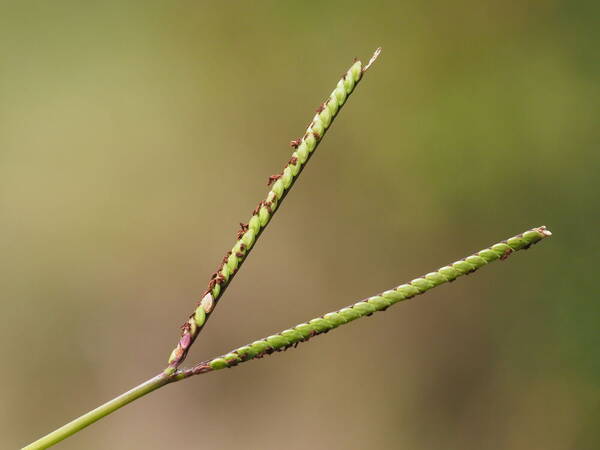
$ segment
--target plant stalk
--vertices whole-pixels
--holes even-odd
[[[168,377],[161,373],[154,377],[113,399],[91,411],[81,416],[23,448],[29,450],[45,449],[63,440],[111,413],[135,400],[165,385],[175,381],[172,377]]]

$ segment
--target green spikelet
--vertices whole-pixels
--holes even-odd
[[[218,269],[213,275],[199,307],[191,316],[183,327],[182,336],[177,346],[171,353],[165,373],[172,375],[185,358],[190,347],[203,327],[226,288],[241,266],[262,232],[291,188],[342,107],[361,79],[365,70],[373,63],[380,53],[379,48],[365,67],[360,61],[355,61],[339,81],[335,88],[327,98],[318,108],[304,135],[290,143],[295,150],[282,172],[269,178],[270,189],[265,199],[260,202],[253,212],[247,224],[241,224],[236,243],[226,255]]]
[[[543,226],[525,232],[444,267],[397,287],[356,303],[338,311],[332,312],[298,325],[293,328],[285,330],[280,333],[252,343],[231,352],[226,355],[205,361],[190,369],[180,372],[180,378],[234,366],[240,363],[278,351],[284,350],[353,320],[370,315],[377,311],[381,311],[398,302],[412,298],[444,283],[452,281],[459,277],[473,272],[493,261],[505,259],[514,252],[525,249],[552,234]]]

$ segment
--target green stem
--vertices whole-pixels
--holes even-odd
[[[159,374],[134,388],[113,399],[93,410],[81,416],[23,448],[24,450],[45,449],[63,440],[111,413],[133,401],[159,388],[176,380],[170,377]]]

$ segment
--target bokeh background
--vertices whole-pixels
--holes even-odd
[[[202,360],[401,283],[534,226],[547,225],[555,235],[533,249],[417,299],[342,328],[291,351],[167,387],[117,412],[61,444],[64,449],[248,448],[253,449],[591,449],[600,446],[600,309],[594,273],[600,248],[598,199],[600,76],[598,2],[566,1],[408,1],[396,2],[200,2],[196,1],[2,2],[0,19],[0,202],[1,358],[0,447],[16,449],[153,375],[163,367],[183,322],[226,250],[233,244],[236,230],[266,192],[266,177],[279,171],[290,155],[289,140],[302,134],[312,114],[356,56],[366,61],[378,45],[384,53],[355,93],[223,299],[188,361]]]

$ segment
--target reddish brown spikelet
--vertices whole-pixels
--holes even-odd
[[[500,260],[505,260],[512,254],[513,250],[511,248],[507,248],[503,253],[501,257],[500,256]]]
[[[237,233],[237,238],[238,240],[241,239],[244,234],[248,229],[248,224],[245,224],[240,222],[240,228]],[[226,257],[227,258],[229,255],[226,256]],[[231,254],[231,252],[228,253]],[[226,260],[225,258],[224,262]]]
[[[229,256],[233,253],[230,251],[228,251],[225,255],[222,261],[221,266],[222,266],[227,263]]]
[[[225,277],[219,273],[219,274],[215,280],[214,280],[216,284],[221,284],[226,281]]]
[[[256,208],[253,210],[252,214],[253,216],[258,214],[262,206],[264,201],[260,201]]]
[[[273,175],[269,176],[268,182],[267,186],[269,186],[275,182],[275,181],[279,180],[282,176],[281,174],[275,174],[277,175]]]
[[[191,344],[191,335],[188,333],[184,333],[181,339],[180,338],[180,343],[179,343],[182,349],[187,349]]]

